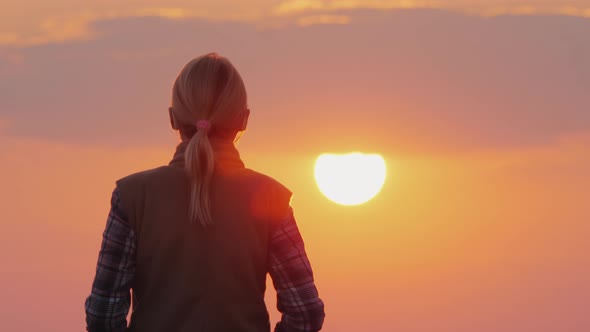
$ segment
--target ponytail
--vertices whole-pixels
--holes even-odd
[[[212,147],[208,137],[208,130],[204,128],[197,130],[189,142],[185,154],[185,167],[190,176],[191,186],[191,192],[189,210],[189,217],[192,222],[198,221],[204,226],[212,225],[212,220],[210,206],[210,184],[212,179],[214,168],[214,156]]]

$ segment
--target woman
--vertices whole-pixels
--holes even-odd
[[[227,59],[215,54],[208,54],[190,61],[180,73],[173,86],[172,103],[169,111],[172,128],[179,131],[181,141],[169,165],[128,176],[118,181],[111,200],[111,208],[100,253],[92,291],[86,302],[87,331],[196,332],[257,332],[270,330],[269,316],[264,301],[266,274],[270,274],[277,292],[278,309],[283,314],[274,331],[320,331],[324,318],[324,306],[318,295],[309,261],[290,206],[291,193],[275,180],[245,168],[234,145],[237,135],[246,129],[249,115],[245,86],[238,72]],[[133,289],[133,309],[128,328],[126,319],[131,302],[130,289]]]

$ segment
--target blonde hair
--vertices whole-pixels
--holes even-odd
[[[190,139],[185,152],[185,167],[191,179],[191,194],[189,212],[189,216],[192,221],[198,221],[205,226],[212,224],[210,204],[210,186],[215,166],[214,153],[209,137],[209,133],[214,132],[228,131],[237,133],[244,130],[244,118],[247,111],[247,96],[245,86],[240,75],[229,60],[215,53],[210,53],[194,59],[185,65],[174,82],[172,95],[171,110],[175,118],[177,129]],[[206,119],[211,125],[210,130],[204,129],[196,129],[196,122]]]

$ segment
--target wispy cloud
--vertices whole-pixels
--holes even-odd
[[[351,22],[350,16],[344,15],[315,15],[311,16],[306,16],[299,18],[297,22],[299,26],[305,27],[308,26],[320,24],[347,24]]]
[[[332,1],[320,0],[287,0],[279,4],[273,8],[272,13],[275,15],[290,15],[309,12],[320,11],[350,10],[353,9],[382,9],[405,8],[427,8],[431,6],[422,6],[417,1],[411,0],[391,0],[387,1],[363,0],[336,0]]]
[[[273,14],[277,15],[281,15],[297,13],[308,11],[317,10],[325,10],[327,5],[324,1],[320,0],[288,0],[290,1],[285,1],[277,5],[273,10]]]
[[[162,7],[160,8],[144,8],[137,11],[135,16],[144,17],[149,16],[156,17],[160,17],[172,19],[177,19],[193,17],[199,16],[192,11],[185,8],[168,8]]]
[[[150,7],[133,10],[128,10],[120,11],[116,10],[100,12],[82,12],[71,15],[59,17],[50,17],[43,20],[35,31],[31,33],[19,33],[15,32],[5,33],[0,32],[0,46],[24,47],[36,45],[51,44],[57,44],[67,42],[88,40],[96,37],[96,31],[93,30],[92,25],[96,22],[121,18],[146,17],[157,17],[169,19],[181,19],[201,17],[207,16],[202,12],[198,12],[183,8]]]
[[[465,10],[467,12],[484,16],[514,15],[558,15],[584,17],[590,17],[590,6],[586,7],[566,6],[544,6],[522,5],[515,4],[517,5],[505,6],[493,6],[482,8],[478,10]]]
[[[513,15],[536,15],[545,14],[590,17],[590,2],[573,0],[567,1],[508,1],[469,1],[455,0],[443,1],[421,0],[286,0],[272,7],[272,14],[278,16],[289,16],[317,12],[326,12],[360,9],[377,9],[381,10],[394,9],[439,9],[454,10],[482,16]]]
[[[68,41],[72,41],[83,40],[91,38],[93,34],[90,28],[91,23],[98,20],[107,18],[107,17],[94,14],[81,14],[77,16],[66,18],[47,18],[40,24],[38,32],[31,34],[5,33],[0,35],[0,45],[5,45],[21,47],[43,44],[54,43],[62,43]]]

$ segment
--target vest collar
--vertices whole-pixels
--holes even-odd
[[[215,171],[223,171],[244,168],[244,164],[241,159],[239,153],[234,144],[231,140],[215,138],[209,138],[214,153],[215,163]],[[169,165],[172,166],[185,167],[185,151],[188,145],[188,141],[182,141],[177,147],[174,155]]]

